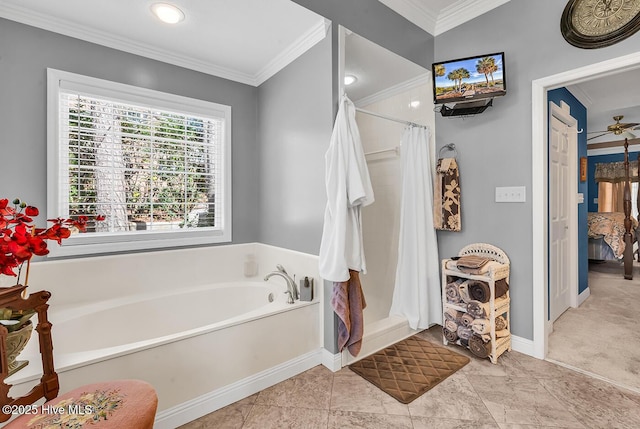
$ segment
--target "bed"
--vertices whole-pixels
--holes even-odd
[[[609,212],[599,213],[589,212],[587,217],[588,235],[589,239],[588,248],[588,259],[596,261],[605,261],[612,260],[622,262],[624,259],[625,241],[625,237],[626,230],[624,225],[625,213],[621,212]],[[631,241],[635,243],[635,231],[638,225],[637,220],[631,217],[632,224],[631,233]]]
[[[638,229],[638,221],[631,216],[631,185],[630,168],[627,138],[624,142],[624,171],[623,212],[601,213],[588,213],[588,234],[589,238],[588,249],[588,259],[593,260],[613,260],[623,262],[624,268],[624,279],[633,279],[633,264],[634,254],[633,245],[636,240]],[[640,166],[640,153],[637,160]],[[638,205],[640,210],[640,198],[638,198]],[[640,251],[638,255],[640,262]]]

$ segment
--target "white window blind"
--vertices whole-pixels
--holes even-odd
[[[163,246],[158,240],[173,240],[168,245],[188,244],[193,241],[195,231],[224,237],[221,241],[230,241],[230,178],[228,125],[230,109],[226,106],[194,100],[190,106],[189,99],[139,88],[64,73],[49,82],[57,87],[56,188],[53,193],[57,195],[56,216],[105,215],[105,221],[94,223],[73,245],[91,244],[98,252],[101,244],[112,242],[121,243],[106,251]],[[184,243],[174,241],[177,237],[188,238]],[[122,245],[126,242],[137,242],[142,245]],[[197,244],[209,241],[198,239]],[[141,242],[155,242],[150,246]]]

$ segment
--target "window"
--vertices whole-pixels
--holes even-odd
[[[230,107],[208,102],[49,69],[48,74],[48,217],[64,217],[105,215],[105,221],[91,223],[86,233],[74,235],[60,248],[54,245],[51,249],[53,256],[119,251],[231,241]]]
[[[624,212],[624,183],[620,182],[598,182],[598,212]],[[630,187],[631,197],[631,216],[638,220],[637,196],[639,183],[637,182],[632,182]]]

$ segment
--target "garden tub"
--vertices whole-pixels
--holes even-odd
[[[55,367],[60,377],[61,393],[95,381],[131,378],[142,379],[152,384],[158,393],[159,403],[156,428],[175,427],[256,392],[319,364],[321,360],[321,342],[319,301],[287,303],[283,278],[274,277],[265,283],[263,278],[274,260],[293,268],[298,257],[302,269],[318,269],[313,256],[294,253],[289,261],[283,259],[287,251],[259,245],[229,246],[228,252],[248,248],[261,267],[254,276],[193,286],[133,288],[141,292],[87,302],[56,302],[53,290],[49,314],[52,325]],[[41,374],[36,341],[32,340],[19,359],[29,359],[30,365],[9,379],[17,391],[26,391]]]

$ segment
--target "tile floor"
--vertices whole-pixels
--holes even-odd
[[[181,429],[315,428],[329,429],[358,428],[374,429],[407,428],[419,429],[480,428],[522,429],[545,428],[596,428],[635,429],[640,427],[640,395],[572,371],[568,369],[515,352],[508,352],[500,357],[497,365],[474,357],[458,346],[450,347],[472,357],[472,362],[408,405],[401,404],[347,368],[334,373],[323,367],[319,366],[181,427]],[[439,326],[417,335],[432,342],[440,343]]]

